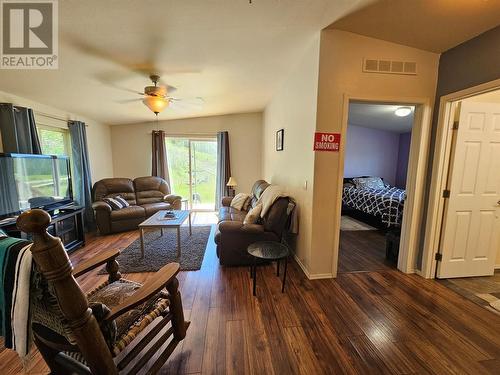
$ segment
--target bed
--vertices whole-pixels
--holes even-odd
[[[384,183],[373,186],[366,186],[362,187],[355,183],[357,178],[346,178],[344,181],[342,201],[344,208],[353,209],[369,215],[374,216],[380,220],[384,227],[400,227],[401,225],[406,194],[405,190],[390,186]],[[364,176],[359,179],[368,179]]]

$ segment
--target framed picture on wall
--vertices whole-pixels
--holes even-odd
[[[281,129],[276,132],[276,151],[282,151],[284,148],[284,129]]]

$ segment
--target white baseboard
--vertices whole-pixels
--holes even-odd
[[[299,258],[298,258],[296,254],[294,254],[294,258],[297,263],[304,273],[309,280],[324,279],[333,278],[333,274],[332,273],[318,274],[310,274],[306,267]]]
[[[496,264],[494,267],[494,269],[500,269],[500,264]]]

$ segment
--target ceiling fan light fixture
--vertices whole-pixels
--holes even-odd
[[[412,110],[412,108],[410,107],[400,107],[396,109],[394,113],[395,113],[396,116],[401,117],[405,117],[411,114]]]
[[[153,113],[157,114],[161,112],[166,108],[167,108],[169,104],[169,100],[162,97],[154,96],[147,96],[142,101]]]

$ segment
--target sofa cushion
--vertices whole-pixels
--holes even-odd
[[[251,195],[257,199],[259,199],[262,193],[270,184],[268,183],[264,180],[259,180],[255,182],[252,188]]]
[[[109,178],[98,181],[94,184],[93,191],[93,202],[101,201],[106,197],[112,197],[120,196],[124,198],[129,204],[134,205],[136,204],[136,199],[134,187],[132,180],[125,178]]]
[[[244,211],[237,210],[231,207],[221,207],[219,210],[219,222],[224,221],[236,221],[243,222],[244,219],[247,213],[248,212]]]
[[[146,212],[144,208],[140,206],[132,205],[119,210],[113,211],[110,213],[111,221],[118,221],[131,219],[144,218],[146,217]]]
[[[163,202],[158,202],[156,203],[146,203],[141,205],[145,210],[147,216],[150,216],[157,212],[161,210],[168,210],[172,209],[171,205],[169,203]]]
[[[155,203],[162,202],[165,195],[170,194],[170,189],[166,181],[159,177],[149,176],[145,177],[141,177],[137,178],[133,182],[136,194],[137,200],[137,204],[141,205],[147,203]]]

